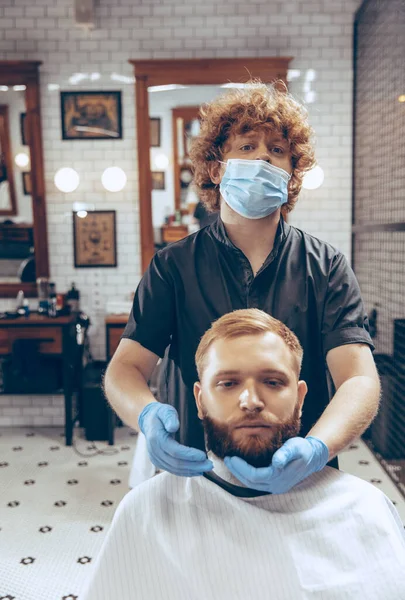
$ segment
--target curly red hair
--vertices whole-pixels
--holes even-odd
[[[293,209],[302,186],[302,181],[305,173],[316,165],[312,140],[313,130],[309,124],[307,110],[289,94],[283,81],[277,81],[268,86],[259,81],[250,81],[245,88],[232,90],[209,103],[203,104],[200,109],[201,128],[200,133],[193,142],[190,154],[193,166],[195,184],[202,202],[211,213],[220,209],[220,193],[218,184],[213,183],[210,174],[210,162],[222,160],[226,143],[230,136],[260,129],[280,133],[289,143],[293,170],[288,189],[288,202],[281,207],[284,215]]]

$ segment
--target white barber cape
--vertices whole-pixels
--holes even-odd
[[[221,485],[205,477],[185,478],[163,473],[140,485],[127,494],[118,507],[111,526],[94,566],[84,595],[80,595],[80,600],[365,600],[405,600],[405,539],[403,526],[394,506],[380,490],[358,478],[328,467],[306,479],[286,494],[243,497],[233,494],[250,493],[228,471],[222,461],[214,458],[215,473],[225,480]]]

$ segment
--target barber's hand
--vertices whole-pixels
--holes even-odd
[[[145,436],[149,455],[152,462],[158,468],[179,476],[189,477],[202,475],[206,471],[213,470],[213,464],[203,451],[182,445],[175,441],[173,435],[180,427],[177,410],[172,406],[158,402],[152,402],[142,409],[138,422],[140,429]]]
[[[306,438],[296,437],[288,439],[275,453],[270,466],[263,468],[255,468],[239,457],[225,457],[224,462],[227,467],[239,481],[250,488],[275,494],[285,493],[310,475],[324,468],[329,459],[329,451],[325,443],[315,437],[310,436]]]

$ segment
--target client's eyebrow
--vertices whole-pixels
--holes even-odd
[[[284,371],[279,369],[271,368],[268,368],[258,371],[258,375],[270,375],[282,377],[289,379],[288,374]],[[215,373],[214,376],[215,378],[224,377],[240,376],[243,372],[240,370],[222,370]]]

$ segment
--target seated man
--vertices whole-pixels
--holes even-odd
[[[405,542],[402,524],[393,505],[381,491],[362,480],[329,467],[322,468],[284,494],[271,494],[246,488],[228,469],[227,464],[235,472],[246,461],[259,474],[272,463],[273,454],[291,437],[297,436],[300,429],[300,417],[307,386],[299,377],[303,351],[297,338],[285,325],[258,309],[246,309],[227,314],[214,323],[201,340],[196,356],[199,379],[194,390],[199,416],[204,425],[208,454],[214,464],[214,470],[199,477],[189,478],[163,473],[137,487],[126,495],[118,508],[93,570],[84,600],[253,600],[259,599],[284,600],[398,600],[405,597]]]

